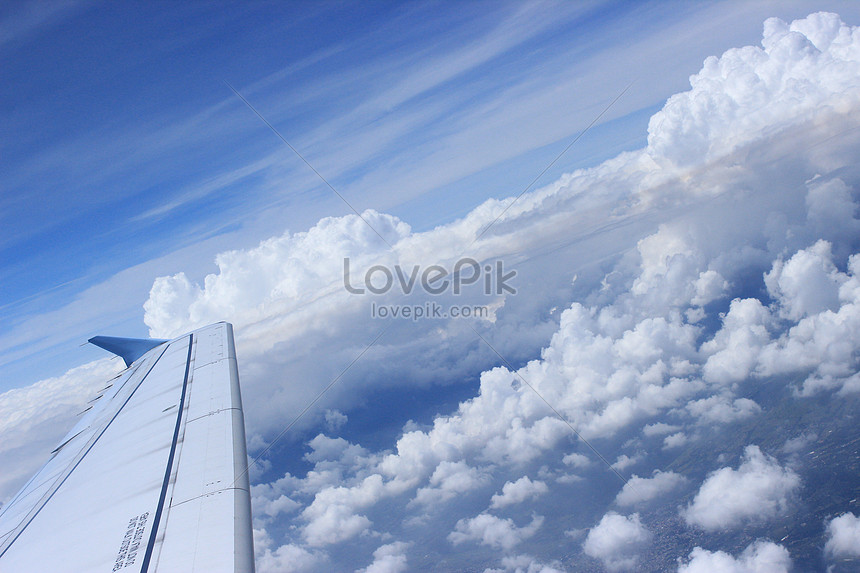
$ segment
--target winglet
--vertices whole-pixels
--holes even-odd
[[[123,358],[127,367],[150,350],[168,341],[160,339],[143,339],[101,336],[95,336],[87,341],[93,344]]]

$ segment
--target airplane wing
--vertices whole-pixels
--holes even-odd
[[[220,322],[169,341],[96,337],[91,341],[123,357],[129,367],[108,383],[88,407],[79,421],[52,453],[49,461],[0,512],[0,573],[44,572],[254,572],[249,484],[244,426],[232,325]]]

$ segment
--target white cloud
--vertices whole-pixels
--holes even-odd
[[[641,454],[636,454],[632,457],[622,453],[612,465],[612,468],[619,471],[623,471],[628,468],[636,464],[642,460],[644,456]]]
[[[637,512],[627,517],[614,512],[610,512],[603,516],[599,524],[590,530],[583,546],[585,553],[602,561],[605,567],[611,571],[633,570],[639,561],[639,553],[651,543],[652,535],[641,522]]]
[[[408,570],[406,552],[412,543],[400,542],[395,542],[389,544],[383,545],[374,551],[373,555],[374,559],[373,563],[366,568],[361,570],[362,573],[399,573]]]
[[[587,467],[592,464],[592,460],[586,456],[582,454],[576,453],[572,453],[564,456],[562,460],[564,464],[573,466],[575,468],[582,468]]]
[[[777,258],[764,279],[775,301],[772,308],[764,306],[758,299],[734,299],[719,332],[701,347],[709,357],[704,368],[705,380],[719,384],[731,384],[752,376],[772,376],[792,373],[806,376],[799,393],[806,395],[835,388],[844,393],[860,391],[860,382],[856,374],[859,363],[854,350],[860,345],[860,279],[860,256],[854,254],[847,260],[847,273],[839,272],[833,263],[830,243],[819,241],[807,248],[798,250],[786,261]],[[707,416],[731,419],[756,413],[758,406],[748,401],[730,406],[723,397],[724,405],[702,403],[701,413],[713,412]],[[788,320],[788,327],[779,332],[775,315]]]
[[[254,528],[254,545],[256,570],[260,573],[298,573],[314,571],[321,565],[326,562],[326,556],[318,551],[307,549],[294,544],[285,544],[272,550],[273,541],[265,530]]]
[[[677,573],[788,573],[792,568],[792,563],[789,553],[784,547],[768,541],[757,541],[749,546],[736,558],[722,551],[713,552],[697,547],[690,553],[689,561],[681,564]]]
[[[266,502],[261,511],[270,517],[274,517],[281,513],[293,511],[302,506],[301,504],[291,499],[285,495],[282,495],[274,500]]]
[[[651,478],[643,478],[633,474],[616,497],[615,502],[620,506],[628,506],[647,501],[675,490],[686,483],[687,479],[681,475],[670,471],[666,473],[656,469]]]
[[[702,345],[703,351],[710,355],[703,369],[704,378],[710,382],[726,385],[743,380],[748,377],[755,366],[762,348],[771,341],[768,326],[771,320],[770,311],[758,299],[736,299],[731,302],[729,311],[723,319],[721,328],[713,338]]]
[[[733,399],[726,395],[716,395],[710,397],[692,401],[687,404],[686,409],[700,422],[712,425],[717,424],[726,424],[750,417],[761,412],[761,407],[751,399],[743,398]]]
[[[461,461],[456,462],[442,461],[436,468],[429,479],[429,486],[418,490],[414,499],[415,503],[423,505],[431,505],[444,503],[458,495],[480,487],[487,483],[487,476],[477,469],[469,466]]]
[[[820,13],[788,24],[776,18],[765,21],[762,48],[750,46],[728,50],[722,56],[706,58],[702,70],[690,78],[692,90],[670,97],[663,109],[650,118],[648,147],[654,150],[655,157],[681,167],[692,166],[731,153],[745,143],[796,122],[813,117],[834,94],[842,94],[835,99],[843,106],[856,101],[860,66],[852,47],[856,41],[850,28],[842,23],[837,15]],[[814,41],[803,33],[838,38],[837,42]],[[819,77],[810,76],[810,69],[828,70]]]
[[[663,449],[667,449],[678,448],[685,446],[691,439],[683,432],[678,432],[665,437],[663,443]]]
[[[725,467],[711,473],[702,485],[692,502],[681,513],[688,524],[707,530],[721,530],[734,528],[745,522],[764,521],[788,513],[793,496],[800,486],[800,478],[793,470],[780,466],[776,460],[762,453],[758,446],[750,445],[745,448],[742,462],[737,470]]]
[[[840,305],[839,294],[840,287],[848,278],[843,274],[839,273],[832,261],[831,244],[823,239],[808,248],[797,252],[786,263],[779,259],[775,262],[772,270],[765,275],[765,282],[769,292],[780,304],[781,315],[793,320],[821,313],[826,310],[837,311]]]
[[[532,481],[526,476],[524,476],[514,482],[506,482],[503,486],[501,494],[494,494],[491,500],[490,508],[495,509],[523,502],[527,500],[536,498],[548,492],[548,488],[545,482],[539,481]]]
[[[672,425],[661,422],[656,423],[647,425],[643,429],[643,434],[647,437],[657,436],[661,435],[674,433],[683,428],[677,425]]]
[[[311,547],[319,547],[336,543],[353,537],[370,529],[371,521],[365,516],[356,512],[362,508],[369,506],[390,493],[390,487],[384,483],[379,475],[371,475],[364,479],[355,487],[325,487],[316,494],[312,503],[302,511],[301,517],[308,522],[302,532],[305,540]]]
[[[860,518],[852,513],[846,513],[832,519],[827,523],[826,530],[827,540],[825,546],[825,552],[829,557],[834,559],[849,558],[860,558]]]
[[[825,303],[804,302],[802,307],[804,316],[784,334],[763,349],[758,370],[763,374],[780,374],[790,372],[809,373],[802,386],[802,394],[807,395],[830,388],[838,388],[843,392],[857,392],[860,388],[857,376],[857,368],[860,362],[855,350],[860,343],[860,288],[860,256],[852,255],[848,260],[848,274],[832,271],[825,280],[838,283],[839,307],[833,310],[827,308],[811,315],[805,310],[808,306]],[[820,242],[809,249],[799,251],[786,263],[787,267],[797,261],[804,263],[813,259],[816,263],[807,265],[799,264],[797,272],[799,282],[811,275],[821,278],[823,264],[827,269],[830,253],[829,245]]]
[[[470,541],[475,541],[493,548],[508,551],[523,541],[533,536],[541,526],[544,520],[542,516],[533,516],[531,523],[522,527],[517,527],[511,518],[502,519],[487,513],[482,513],[473,518],[462,519],[457,522],[455,530],[448,535],[448,540],[455,545]]]

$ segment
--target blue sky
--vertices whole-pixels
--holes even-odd
[[[860,7],[852,2],[764,2],[56,3],[7,3],[0,11],[0,63],[3,107],[0,152],[0,413],[1,451],[0,501],[30,475],[96,386],[117,364],[83,341],[96,334],[170,337],[220,319],[235,325],[251,456],[262,456],[252,473],[260,571],[356,569],[375,563],[426,569],[436,557],[464,566],[628,569],[638,563],[705,565],[718,549],[752,563],[769,555],[819,567],[831,517],[816,510],[824,492],[811,487],[801,519],[819,528],[800,545],[777,545],[801,486],[814,478],[801,453],[852,438],[851,428],[827,426],[826,408],[849,408],[857,401],[858,237],[857,43]],[[342,259],[348,256],[358,270],[374,265],[451,264],[464,254],[518,270],[515,296],[348,296],[342,287]],[[486,321],[381,321],[370,317],[368,305],[428,302],[483,304],[493,311]],[[231,91],[237,89],[367,221],[363,221]],[[573,426],[640,489],[628,488],[570,433]],[[335,377],[340,381],[283,439],[273,442],[280,431]],[[777,428],[786,404],[803,410],[812,427]],[[533,384],[572,425],[565,426],[521,382]],[[723,487],[752,497],[735,497],[719,515],[715,494]]]

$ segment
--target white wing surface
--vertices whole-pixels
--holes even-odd
[[[150,350],[136,345],[132,357],[112,348],[131,365],[107,384],[75,426],[54,451],[50,460],[0,512],[0,573],[32,572],[254,572],[253,551],[245,434],[232,325],[220,322],[170,341],[149,341]]]

